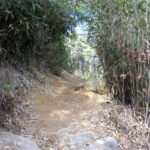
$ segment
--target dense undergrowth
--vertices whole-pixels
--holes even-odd
[[[29,81],[30,80],[25,77],[25,74],[22,74],[11,67],[7,65],[1,65],[0,70],[0,127],[2,127],[6,129],[7,130],[11,130],[16,133],[20,132],[23,127],[23,120],[25,119],[29,119],[30,115],[32,115],[31,108],[26,98],[29,96],[30,90],[33,85],[33,82]]]

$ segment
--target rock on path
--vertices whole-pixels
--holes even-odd
[[[27,139],[23,137],[11,134],[11,133],[4,132],[0,132],[0,150],[40,150],[34,141],[33,141],[29,139]]]
[[[60,145],[63,146],[64,150],[119,150],[119,147],[115,139],[111,137],[102,139],[98,139],[96,135],[94,133],[88,132],[78,132],[74,134],[67,134],[60,138]],[[10,133],[4,132],[0,132],[0,150],[40,150],[36,144],[36,143],[31,140],[25,138],[20,136],[14,135]]]
[[[61,137],[60,138],[60,143],[59,143],[64,149],[65,150],[120,150],[119,146],[118,146],[117,142],[114,138],[110,137],[102,139],[98,139],[98,138],[94,133],[90,132],[78,132],[74,134],[67,134]]]

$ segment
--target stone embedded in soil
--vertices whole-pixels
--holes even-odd
[[[40,150],[34,141],[33,141],[29,139],[27,139],[23,137],[11,134],[11,133],[4,132],[0,132],[0,150]]]
[[[113,138],[112,137],[101,139],[98,140],[98,138],[94,133],[88,132],[78,132],[74,134],[67,133],[69,134],[66,134],[60,138],[60,143],[59,143],[64,149],[65,150],[69,150],[67,149],[72,150],[118,150],[120,149],[118,145],[116,140]]]
[[[113,138],[112,137],[108,137],[108,138],[101,139],[96,141],[96,142],[93,144],[97,146],[98,150],[119,150],[119,146],[117,145],[117,141]]]

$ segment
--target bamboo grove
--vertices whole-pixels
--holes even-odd
[[[101,59],[103,65],[105,76],[109,89],[113,91],[114,96],[119,99],[126,104],[131,104],[132,107],[143,106],[147,113],[149,109],[150,93],[150,38],[150,0],[96,0],[92,1],[85,2],[89,8],[90,12],[89,14],[90,18],[88,21],[89,25],[89,41],[96,49],[98,54]]]

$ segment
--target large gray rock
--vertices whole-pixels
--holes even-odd
[[[61,137],[59,145],[60,144],[64,149],[65,150],[120,150],[119,145],[118,147],[117,141],[113,138],[111,137],[102,139],[98,139],[98,138],[94,133],[90,132],[78,132],[74,134],[66,134],[62,137]]]
[[[11,133],[4,132],[0,132],[0,150],[40,150],[36,144],[36,143],[29,139],[27,139],[23,137],[11,134]]]

